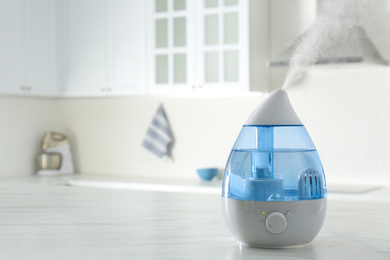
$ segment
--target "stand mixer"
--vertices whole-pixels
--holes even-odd
[[[38,155],[38,170],[37,174],[43,176],[57,175],[64,174],[72,174],[74,171],[71,151],[69,142],[67,136],[61,133],[55,132],[46,132],[43,137],[41,147],[43,152]]]

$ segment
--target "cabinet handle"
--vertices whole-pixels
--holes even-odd
[[[26,86],[24,85],[19,88],[23,91],[31,91],[32,89],[32,87],[30,86]]]

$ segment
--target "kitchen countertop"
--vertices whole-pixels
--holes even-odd
[[[390,188],[379,188],[364,192],[347,194],[329,193],[327,217],[320,233],[309,246],[292,249],[259,249],[239,246],[227,229],[223,220],[220,205],[220,195],[212,192],[201,193],[187,192],[168,192],[148,190],[92,188],[66,185],[70,178],[48,178],[28,177],[22,178],[2,179],[0,183],[0,259],[259,259],[263,257],[267,259],[390,259]]]

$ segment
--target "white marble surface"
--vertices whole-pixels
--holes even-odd
[[[374,198],[389,197],[390,193],[387,187],[367,193],[346,197],[329,196],[327,217],[323,229],[311,245],[302,248],[292,249],[273,250],[239,247],[227,230],[223,221],[220,208],[220,196],[216,194],[177,193],[112,189],[103,189],[69,186],[64,185],[66,179],[56,178],[27,178],[23,179],[1,179],[0,186],[0,259],[262,259],[390,259],[390,203],[385,200],[380,202]],[[370,196],[375,199],[362,199]]]

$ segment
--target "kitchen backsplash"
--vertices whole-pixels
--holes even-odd
[[[196,167],[224,167],[231,148],[246,118],[257,104],[263,99],[260,94],[252,97],[230,98],[168,98],[146,97],[96,98],[87,98],[63,99],[58,104],[59,118],[67,118],[66,121],[59,122],[60,130],[69,134],[75,151],[76,161],[76,168],[83,173],[92,173],[133,175],[147,177],[197,178],[196,173]],[[174,138],[172,153],[173,160],[160,159],[141,146],[143,139],[160,103],[163,104],[171,127]]]
[[[36,164],[36,157],[39,151],[38,149],[44,132],[45,131],[55,128],[55,121],[56,113],[54,112],[57,99],[51,98],[25,97],[20,97],[0,96],[0,141],[1,145],[0,154],[0,177],[19,176],[35,174]]]
[[[256,106],[264,99],[266,95],[253,94],[239,97],[193,98],[157,97],[149,96],[90,98],[67,98],[53,99],[47,98],[1,97],[1,119],[2,158],[0,166],[2,175],[30,175],[34,173],[34,159],[38,149],[41,136],[45,130],[57,130],[69,135],[75,160],[76,171],[80,173],[152,177],[197,178],[196,168],[210,166],[223,168],[232,146],[244,122]],[[291,101],[313,140],[321,157],[329,183],[371,184],[390,184],[388,169],[390,138],[390,97],[390,75],[388,67],[374,67],[359,65],[351,65],[340,69],[335,66],[315,67],[309,70],[304,81],[288,90]],[[142,141],[149,125],[160,103],[164,105],[174,136],[173,156],[174,160],[159,159],[142,147]],[[284,72],[273,70],[274,79],[282,79]]]

